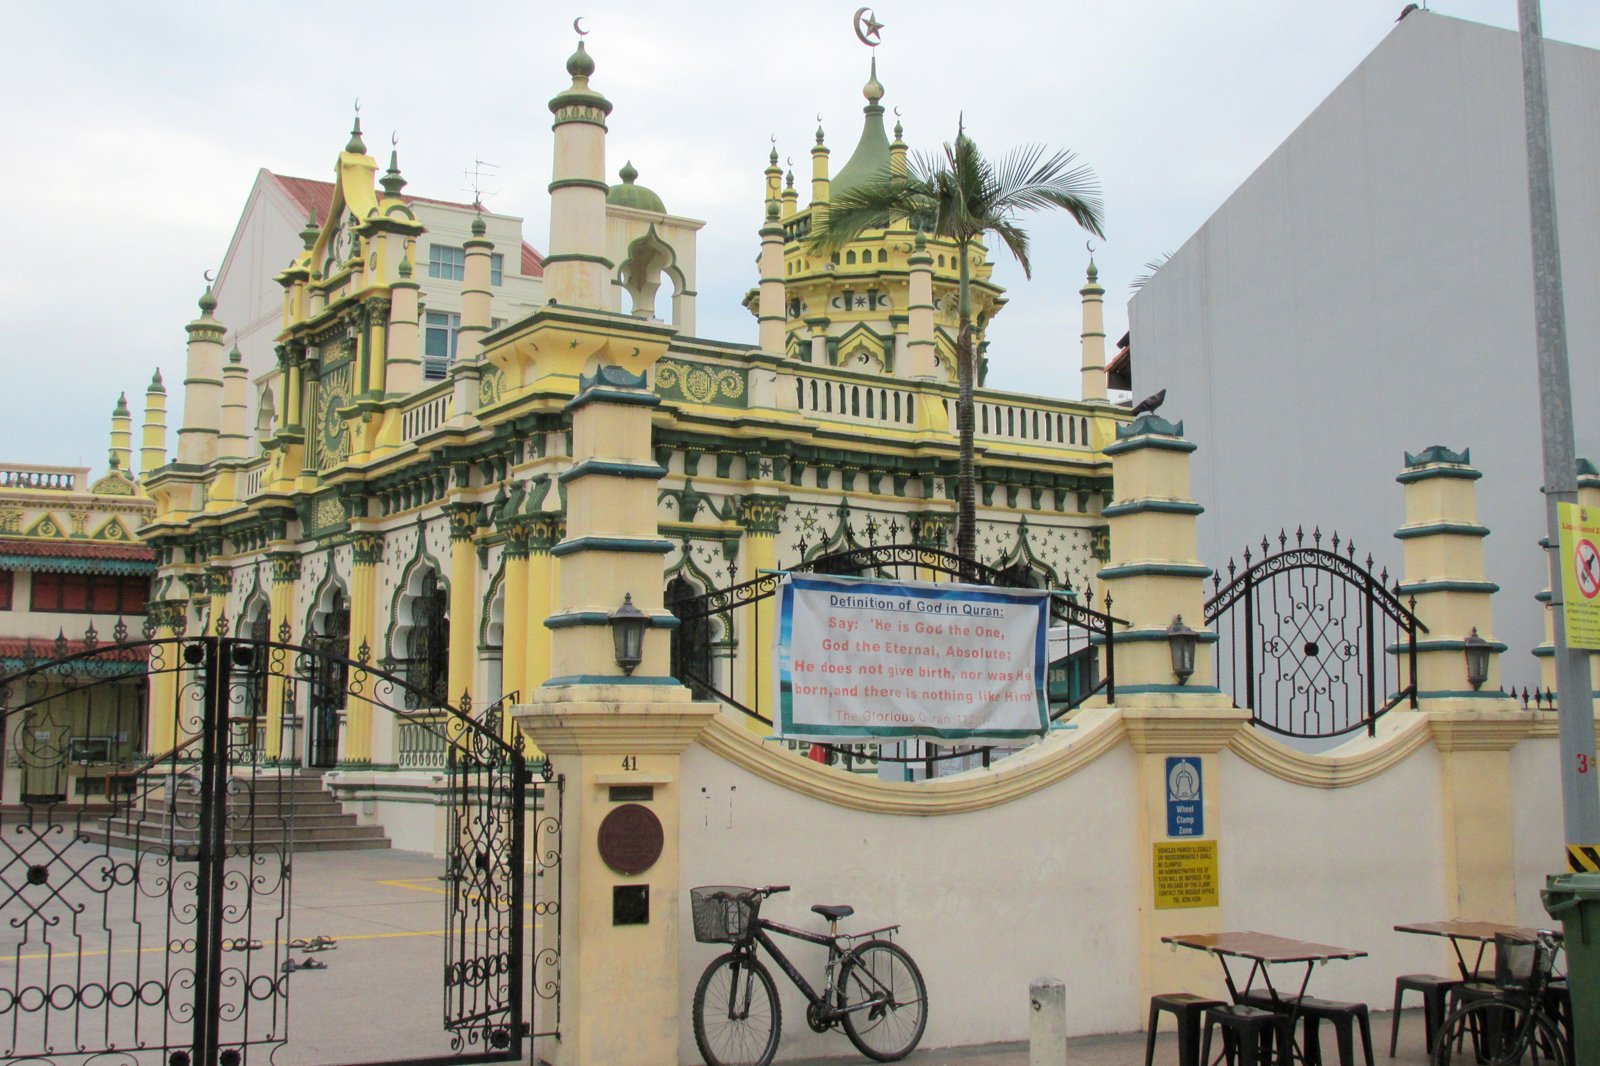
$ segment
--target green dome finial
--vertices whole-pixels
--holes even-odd
[[[777,167],[779,156],[774,144],[769,155],[769,165],[773,167]]]
[[[299,232],[303,242],[303,248],[308,251],[312,249],[320,232],[320,225],[314,208],[309,212],[305,227]]]
[[[159,366],[155,371],[150,385],[147,389],[147,394],[165,394],[165,388]]]
[[[130,417],[130,413],[125,392],[120,394],[113,412],[113,417]]]
[[[397,148],[392,147],[388,168],[380,183],[384,190],[386,197],[396,199],[400,197],[401,191],[407,183],[403,177],[398,166],[397,153]]]
[[[408,279],[412,277],[413,273],[413,268],[411,263],[409,254],[403,254],[397,269],[397,273],[401,279]]]
[[[766,209],[766,218],[768,222],[777,222],[780,216],[780,208],[778,199],[768,199]]]
[[[820,123],[816,131],[815,138],[816,144],[821,147],[824,143],[824,131],[822,126]]]
[[[794,189],[794,174],[792,170],[790,170],[786,173],[785,180],[785,188],[790,190]]]
[[[646,187],[635,183],[639,174],[630,161],[625,162],[618,174],[623,184],[611,186],[607,196],[607,202],[614,205],[662,214],[666,214],[666,209],[659,195]]]
[[[592,58],[587,53],[584,43],[581,39],[577,44],[577,49],[567,61],[565,70],[575,79],[587,79],[594,73],[595,64]]]
[[[217,306],[217,300],[213,293],[212,286],[208,284],[203,295],[198,301],[198,305],[204,317],[209,317]]]
[[[480,213],[476,214],[471,225],[471,232],[474,237],[483,237],[486,233],[487,227],[481,213],[481,205],[477,205]]]
[[[357,110],[354,120],[350,138],[344,150],[352,153],[365,154],[367,150],[363,140],[359,114]]]
[[[242,364],[242,356],[236,345],[231,351],[229,355],[229,362],[232,364]]]
[[[903,143],[903,136],[904,132],[902,123],[897,120],[894,129],[895,140],[897,144]]]
[[[877,79],[875,54],[871,60],[871,72],[868,81],[863,88],[863,92],[870,105],[877,105],[884,94],[884,87]]]

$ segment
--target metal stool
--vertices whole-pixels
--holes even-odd
[[[1176,1017],[1180,1066],[1201,1066],[1199,1051],[1201,1018],[1207,1008],[1223,1005],[1220,1000],[1189,993],[1172,993],[1152,996],[1150,1001],[1145,1066],[1152,1066],[1153,1060],[1159,1011],[1167,1011]]]
[[[1218,1025],[1222,1027],[1225,1053],[1229,1063],[1233,1063],[1237,1052],[1239,1066],[1257,1066],[1271,1060],[1271,1045],[1276,1042],[1279,1063],[1287,1065],[1292,1059],[1293,1034],[1289,1016],[1245,1005],[1224,1005],[1206,1009],[1204,1016],[1204,1034],[1201,1053],[1203,1062],[1210,1062],[1211,1030]],[[1267,1058],[1257,1058],[1263,1047],[1267,1052]]]
[[[1373,1055],[1368,1005],[1362,1003],[1334,1002],[1307,996],[1300,1000],[1300,1016],[1304,1021],[1304,1049],[1306,1061],[1314,1064],[1322,1062],[1319,1034],[1321,1023],[1325,1021],[1334,1024],[1338,1043],[1340,1066],[1354,1066],[1354,1028],[1359,1023],[1362,1039],[1366,1066],[1373,1066]]]
[[[1407,974],[1396,978],[1389,1057],[1395,1057],[1400,1023],[1403,996],[1406,990],[1420,992],[1424,999],[1425,1047],[1430,1054],[1438,1032],[1443,1022],[1448,998],[1452,990],[1462,983],[1460,979],[1430,974]]]

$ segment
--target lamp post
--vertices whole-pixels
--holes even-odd
[[[642,644],[645,631],[649,623],[649,617],[632,604],[631,593],[626,593],[624,603],[608,617],[613,635],[615,660],[625,675],[631,675],[642,659]]]
[[[1198,633],[1184,624],[1181,615],[1177,615],[1167,629],[1167,634],[1173,674],[1178,678],[1179,685],[1185,685],[1194,671]]]

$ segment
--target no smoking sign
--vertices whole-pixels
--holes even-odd
[[[1562,606],[1568,646],[1600,651],[1600,546],[1600,510],[1561,501],[1558,506]]]
[[[1593,599],[1600,591],[1600,552],[1591,540],[1583,539],[1578,542],[1574,555],[1574,564],[1579,591],[1587,599]]]

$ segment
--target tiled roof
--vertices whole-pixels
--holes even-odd
[[[280,186],[309,216],[313,211],[319,220],[325,220],[331,208],[333,197],[334,183],[276,174],[269,171],[270,175]],[[521,274],[530,277],[543,277],[543,260],[539,253],[525,241],[521,245]],[[401,199],[408,203],[418,202],[471,211],[474,205],[401,193]]]
[[[0,638],[0,660],[31,660],[41,662],[88,651],[92,646],[84,639],[69,640]],[[93,659],[118,662],[131,662],[145,660],[149,654],[147,646],[123,647],[109,644],[111,626],[107,626],[107,630],[93,647],[103,649]],[[132,640],[142,639],[133,625],[129,628],[134,630]]]
[[[154,562],[155,554],[151,548],[136,544],[114,544],[95,541],[0,538],[0,554],[52,558],[113,559]]]

